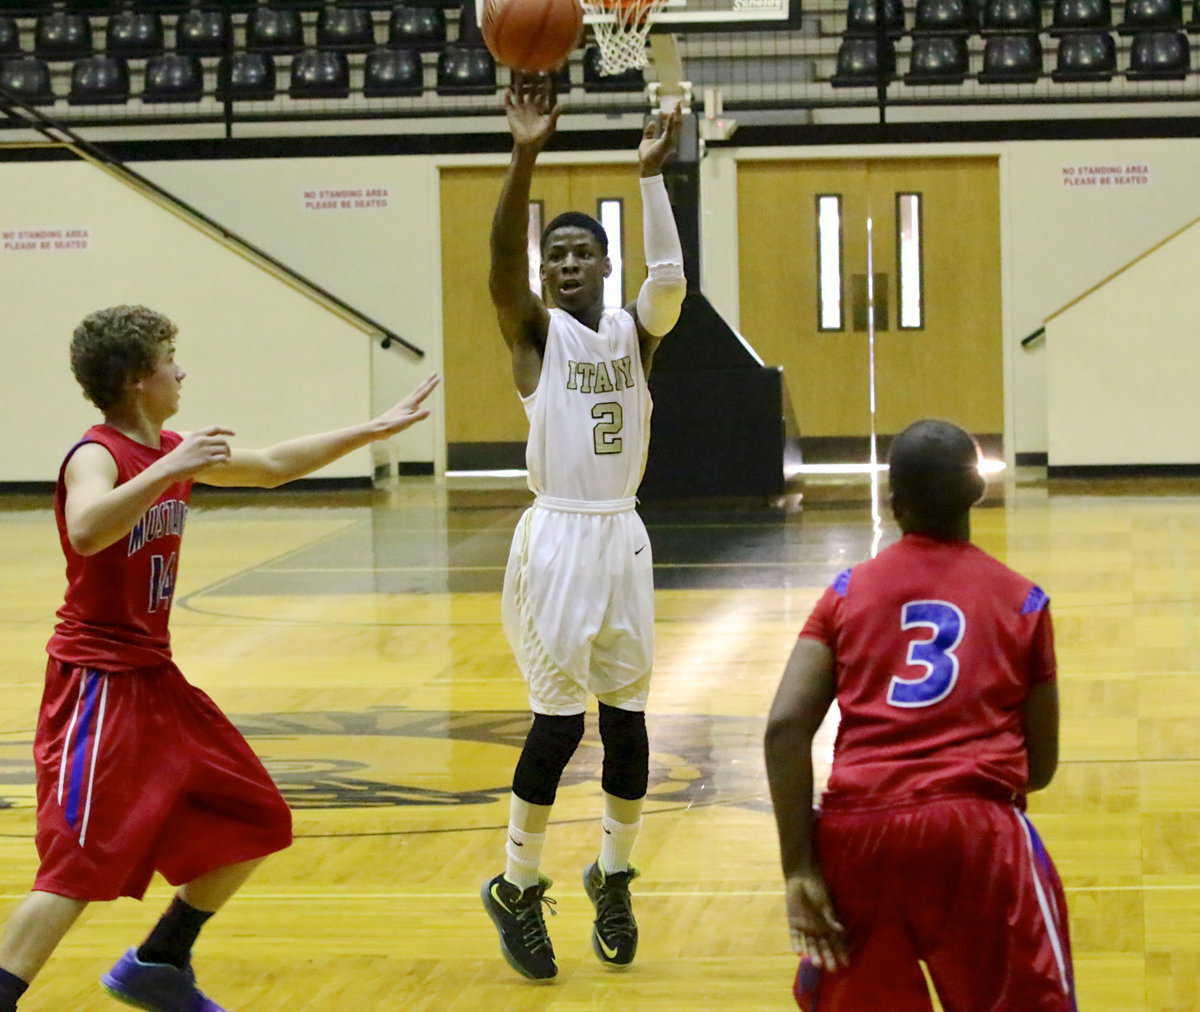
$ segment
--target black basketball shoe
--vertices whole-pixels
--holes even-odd
[[[627,967],[633,960],[637,949],[638,931],[633,912],[629,886],[632,880],[639,876],[639,871],[631,866],[627,871],[605,874],[597,860],[585,870],[583,877],[585,890],[596,910],[592,940],[593,949],[600,962],[619,968]]]
[[[542,904],[551,909],[555,901],[544,894],[552,882],[543,874],[538,884],[522,890],[505,879],[502,874],[484,884],[481,893],[484,906],[499,933],[502,952],[506,960],[517,972],[530,979],[547,980],[557,975],[555,956],[543,917]]]

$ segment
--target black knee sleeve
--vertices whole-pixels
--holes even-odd
[[[645,796],[648,786],[648,767],[649,751],[644,712],[624,710],[601,703],[599,707],[599,727],[604,750],[602,786],[607,793],[626,800],[636,800]]]
[[[584,731],[584,714],[566,716],[534,715],[534,722],[528,734],[514,774],[512,790],[517,796],[530,804],[549,805],[554,803],[557,787],[563,771],[578,746]]]

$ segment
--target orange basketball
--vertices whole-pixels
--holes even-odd
[[[555,69],[564,63],[580,41],[583,14],[579,0],[485,0],[482,22],[482,33],[486,46],[498,62],[514,70],[530,73],[540,73]]]

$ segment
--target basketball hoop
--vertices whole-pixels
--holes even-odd
[[[585,13],[592,16],[590,20],[600,52],[600,73],[607,76],[642,68],[647,64],[646,45],[653,19],[665,5],[666,0],[580,0]]]

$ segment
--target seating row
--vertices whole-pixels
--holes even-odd
[[[1036,0],[922,0],[917,0],[913,12],[912,35],[965,34],[1007,34],[1048,31],[1053,36],[1113,30],[1126,34],[1155,30],[1185,29],[1200,33],[1200,0],[1190,0],[1190,20],[1185,23],[1183,0],[1126,0],[1123,21],[1114,24],[1111,0],[1052,0],[1049,25],[1043,25],[1042,3]],[[874,37],[878,32],[879,15],[876,0],[848,0],[845,37]],[[883,0],[881,16],[884,34],[894,37],[906,34],[906,12],[902,0]]]

